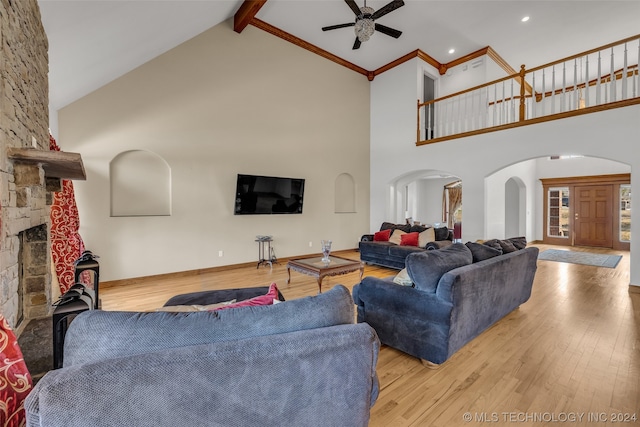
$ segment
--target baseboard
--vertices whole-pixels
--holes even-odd
[[[154,275],[100,282],[100,288],[117,287],[116,286],[137,284],[165,279],[169,279],[193,276],[203,274],[207,274],[249,267],[256,267],[257,261],[235,264],[191,270]],[[295,256],[277,259],[279,264],[286,264],[289,260],[314,256],[319,254],[307,254],[305,255]],[[337,255],[344,253],[349,253],[354,251],[357,249],[347,249],[343,250],[333,251],[330,253]]]

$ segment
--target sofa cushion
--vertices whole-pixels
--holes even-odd
[[[255,306],[208,312],[169,313],[165,312],[126,312],[91,310],[81,313],[71,322],[65,338],[64,349],[64,367],[72,366],[76,364],[164,349],[262,336],[350,323],[354,323],[354,309],[352,297],[348,289],[341,285],[337,285],[324,293],[266,306]]]
[[[387,256],[391,258],[395,257],[404,258],[409,254],[416,252],[422,252],[425,250],[416,246],[389,245]]]
[[[465,245],[469,248],[472,254],[473,260],[474,263],[497,256],[501,255],[503,251],[494,248],[487,245],[482,244],[473,242],[467,242]]]
[[[389,241],[390,236],[392,231],[391,229],[388,229],[377,232],[375,232],[373,237],[373,241],[379,242],[380,241]]]
[[[428,292],[435,292],[439,281],[443,274],[456,268],[473,263],[473,258],[471,252],[463,243],[456,243],[442,249],[433,251],[426,251],[410,254],[406,259],[406,264],[408,273],[416,288]]]
[[[498,239],[489,239],[491,240],[487,240],[482,243],[483,244],[498,250],[502,251],[502,248],[498,241]]]
[[[448,240],[449,235],[449,231],[447,227],[438,227],[440,228],[435,228],[434,233],[435,231],[435,240],[439,241],[442,240]]]
[[[428,243],[436,240],[435,237],[435,232],[434,228],[428,228],[419,234],[419,246],[423,248],[425,248]]]
[[[416,232],[420,233],[428,229],[429,227],[422,225],[417,225],[415,224],[410,227],[410,231],[408,232]]]
[[[419,246],[419,233],[417,232],[412,232],[401,235],[401,238],[400,245],[405,246],[415,246],[415,247]]]
[[[396,246],[395,244],[388,242],[359,242],[359,246],[361,253],[365,252],[370,255],[381,256],[388,256],[390,248]]]
[[[408,233],[399,229],[395,229],[392,233],[389,239],[389,242],[398,245],[400,245],[402,236],[403,235]]]
[[[511,242],[516,249],[521,250],[525,248],[527,244],[526,237],[522,236],[520,237],[514,237],[507,239],[510,243]]]
[[[503,252],[503,253],[507,253],[514,252],[518,250],[514,245],[513,243],[508,240],[498,240],[498,244],[499,244]]]
[[[411,230],[411,225],[407,224],[395,224],[387,222],[383,222],[381,226],[380,231],[382,231],[388,229],[394,230],[398,229],[403,231],[406,232],[410,232]]]

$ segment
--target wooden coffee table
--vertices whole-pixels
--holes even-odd
[[[330,255],[328,264],[322,261],[322,256],[298,259],[293,259],[287,262],[287,271],[288,275],[287,284],[290,284],[291,274],[291,270],[317,278],[319,293],[321,293],[322,280],[326,276],[342,275],[359,270],[361,280],[364,272],[364,263],[354,260]]]

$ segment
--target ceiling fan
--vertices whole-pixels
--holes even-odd
[[[366,0],[363,7],[358,7],[354,0],[344,0],[356,16],[355,22],[348,23],[329,26],[321,28],[323,31],[327,31],[342,28],[354,26],[356,38],[352,49],[359,49],[362,42],[369,40],[374,31],[378,31],[382,33],[395,38],[399,38],[402,33],[401,31],[373,22],[377,19],[387,14],[404,5],[404,0],[392,0],[392,1],[376,11],[372,8],[366,6]]]

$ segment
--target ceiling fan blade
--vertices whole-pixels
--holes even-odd
[[[356,37],[354,44],[352,49],[354,50],[359,49],[361,45],[361,41]]]
[[[344,23],[346,24],[341,24],[324,27],[322,27],[323,32],[324,31],[327,31],[341,28],[350,27],[355,25],[355,23]]]
[[[389,3],[376,11],[372,14],[371,19],[377,19],[387,14],[404,5],[404,1],[402,0],[394,0]]]
[[[357,16],[361,14],[361,10],[360,9],[357,5],[354,0],[344,0],[354,13]]]
[[[399,38],[402,33],[403,32],[377,23],[375,25],[375,30],[382,33],[395,38]]]

